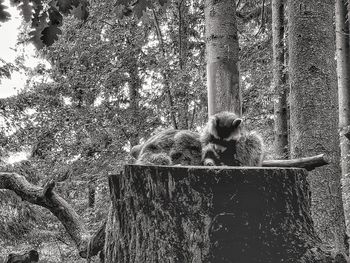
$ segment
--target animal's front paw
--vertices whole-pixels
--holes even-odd
[[[203,163],[205,167],[206,166],[215,166],[216,165],[214,161],[215,160],[209,159],[205,159]]]

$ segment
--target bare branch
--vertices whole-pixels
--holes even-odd
[[[86,250],[87,240],[87,232],[79,216],[71,206],[61,197],[52,190],[56,184],[52,181],[46,184],[44,188],[31,184],[22,176],[16,173],[8,172],[0,172],[0,189],[6,189],[14,192],[24,200],[29,202],[49,209],[59,220],[63,225],[69,235],[76,245],[79,251],[83,251]]]
[[[113,25],[108,22],[104,20],[99,20],[103,23],[104,23],[109,26],[113,28],[114,27],[116,26],[114,25]]]

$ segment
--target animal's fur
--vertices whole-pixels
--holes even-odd
[[[174,165],[200,165],[201,161],[201,144],[199,138],[199,134],[188,130],[183,130],[167,129],[149,138],[144,144],[135,146],[131,149],[131,154],[136,160],[135,164]]]
[[[261,166],[264,152],[263,139],[255,132],[245,132],[241,127],[242,119],[238,118],[234,113],[228,112],[220,112],[211,117],[201,134],[202,152],[202,163],[209,166],[214,165],[243,166]]]

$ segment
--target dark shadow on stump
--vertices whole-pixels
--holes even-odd
[[[112,205],[107,221],[105,252],[106,262],[196,262],[222,263],[227,262],[245,263],[314,262],[335,262],[331,255],[322,249],[321,243],[315,233],[311,217],[309,184],[306,179],[307,173],[305,169],[216,167],[210,168],[205,167],[149,166],[127,165],[123,174],[110,176],[110,182]]]

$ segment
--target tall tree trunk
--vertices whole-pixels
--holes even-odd
[[[221,111],[226,110],[234,112],[239,115],[242,115],[241,98],[241,94],[239,82],[239,76],[238,55],[239,49],[236,19],[236,7],[234,1],[228,0],[219,1],[207,0],[205,2],[206,39],[207,59],[207,75],[208,97],[208,114],[209,116]]]
[[[186,5],[186,1],[182,0],[179,0],[177,6],[179,25],[178,29],[179,47],[179,67],[181,72],[185,71],[186,67],[188,52],[188,21],[189,11]],[[189,107],[188,88],[189,86],[188,81],[187,74],[181,74],[181,78],[179,88],[177,91],[178,96],[177,96],[180,100],[178,104],[178,119],[179,129],[188,129],[189,123],[189,113],[188,111]]]
[[[285,53],[284,50],[284,0],[272,0],[272,25],[273,47],[273,82],[275,94],[274,106],[275,124],[275,152],[278,157],[284,159],[288,157],[289,150],[288,149],[288,139],[287,106],[287,94],[284,62]]]
[[[325,153],[330,156],[331,163],[327,166],[319,168],[311,172],[309,178],[311,186],[312,200],[312,211],[316,229],[322,240],[335,244],[337,250],[345,252],[345,223],[340,181],[341,173],[339,162],[340,157],[338,129],[338,106],[337,85],[334,56],[335,47],[333,23],[334,7],[334,2],[330,0],[326,1],[311,0],[307,1],[299,0],[289,0],[288,4],[289,16],[289,55],[290,83],[291,87],[290,102],[291,154],[292,158],[315,155],[321,153]]]
[[[345,212],[346,223],[348,232],[349,232],[350,202],[349,194],[350,192],[350,157],[349,159],[350,141],[343,135],[350,123],[350,94],[349,63],[349,30],[347,18],[346,0],[336,0],[335,9],[336,7],[336,39],[337,61],[338,90],[339,100],[339,127],[340,137],[341,159],[342,175],[343,197]]]

